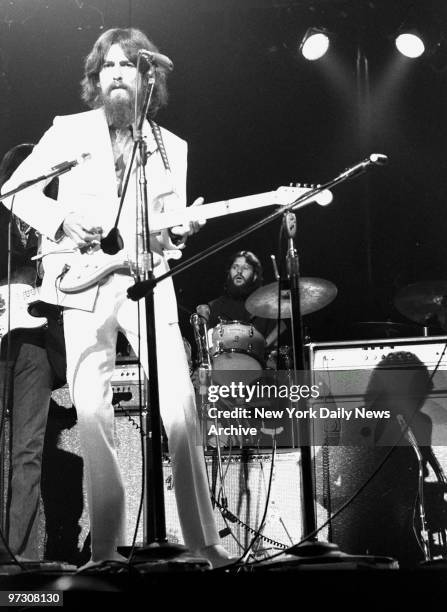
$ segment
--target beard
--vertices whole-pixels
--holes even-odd
[[[257,281],[253,277],[248,281],[241,285],[235,285],[235,284],[229,273],[226,280],[225,289],[225,293],[230,297],[237,300],[241,300],[247,298],[257,287]]]
[[[108,125],[117,129],[125,129],[132,125],[134,120],[134,113],[135,95],[133,91],[125,86],[118,87],[111,87],[106,93],[101,95],[101,101],[104,107],[106,117]],[[113,94],[113,91],[119,89],[121,94]],[[128,95],[124,95],[126,91]]]

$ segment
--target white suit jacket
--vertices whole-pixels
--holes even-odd
[[[3,188],[4,193],[25,181],[48,172],[51,168],[64,161],[71,161],[88,152],[90,158],[59,178],[58,200],[54,201],[43,194],[45,182],[26,190],[3,202],[18,216],[44,236],[42,252],[47,254],[65,245],[54,242],[56,233],[68,212],[83,212],[96,224],[102,226],[106,235],[114,223],[118,206],[117,187],[114,160],[109,131],[103,108],[68,116],[56,117],[51,128],[46,132],[31,154],[19,167]],[[149,156],[146,168],[150,211],[159,212],[186,206],[187,143],[163,128],[162,135],[169,161],[171,173],[166,172],[149,125],[146,121],[143,131],[146,139]],[[61,306],[89,310],[93,310],[98,289],[97,285],[76,294],[64,294],[57,289],[57,278],[70,257],[63,254],[51,254],[43,258],[45,272],[42,288],[42,299]],[[135,170],[131,178],[119,226],[126,247],[132,248],[135,237],[135,208],[137,184]],[[177,322],[177,310],[172,281],[168,279],[160,283],[156,290],[156,309],[166,322]],[[156,267],[155,272],[157,276],[168,270],[167,260],[163,257],[161,264]],[[162,245],[166,242],[166,236],[155,241],[158,252],[163,253]],[[68,238],[64,238],[64,243],[71,242]]]

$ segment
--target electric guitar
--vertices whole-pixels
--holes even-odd
[[[29,285],[21,283],[15,283],[10,285],[10,301],[8,298],[8,285],[0,285],[0,338],[9,332],[14,329],[22,328],[31,329],[40,327],[46,324],[47,318],[31,316],[28,312],[28,305],[37,299],[39,295],[38,289],[33,288]],[[10,320],[8,326],[8,306],[10,303]]]
[[[212,203],[196,207],[153,214],[150,221],[151,227],[151,234],[157,234],[166,229],[177,226],[187,224],[192,221],[203,221],[227,215],[268,206],[284,206],[312,190],[312,188],[296,186],[297,187],[280,187],[274,191]],[[135,272],[136,264],[128,258],[123,250],[115,255],[107,255],[101,249],[83,253],[78,251],[77,255],[66,268],[60,279],[59,288],[62,292],[69,294],[80,292],[94,285],[113,272],[125,269]],[[333,197],[330,191],[326,190],[316,195],[310,196],[308,202],[314,201],[322,205],[326,205],[330,203]],[[71,249],[72,253],[77,249]],[[173,253],[179,254],[179,250]]]

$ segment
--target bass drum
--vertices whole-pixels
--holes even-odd
[[[245,383],[251,383],[259,377],[264,367],[265,340],[262,334],[251,324],[237,321],[222,321],[215,327],[209,330],[210,351],[212,359],[213,373],[214,380],[220,384],[227,384],[241,380]],[[240,375],[233,376],[237,371]]]

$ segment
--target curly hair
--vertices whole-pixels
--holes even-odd
[[[96,41],[84,64],[84,76],[81,82],[82,92],[81,96],[84,102],[91,108],[96,108],[102,105],[98,88],[99,74],[103,66],[105,58],[111,46],[115,44],[119,44],[127,58],[136,64],[138,51],[144,49],[158,53],[158,48],[151,42],[143,32],[135,28],[114,28],[106,31]],[[168,100],[168,94],[166,81],[167,77],[166,72],[157,65],[155,86],[148,113],[150,117],[154,117],[160,108],[166,105]]]

